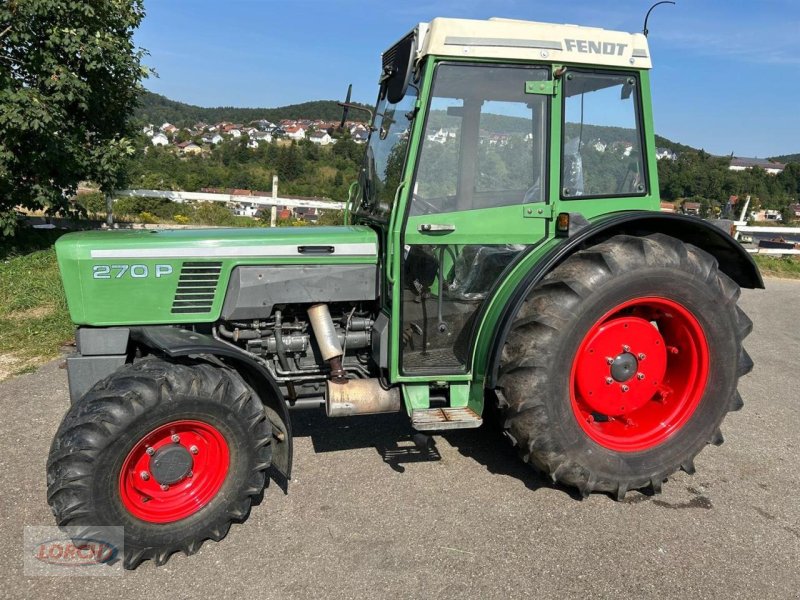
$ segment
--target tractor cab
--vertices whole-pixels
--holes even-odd
[[[578,27],[496,19],[485,21],[437,19],[421,24],[383,54],[380,89],[357,193],[352,201],[352,220],[373,226],[380,234],[385,273],[380,300],[396,353],[386,362],[394,381],[411,380],[418,376],[468,377],[481,314],[496,287],[519,260],[532,249],[557,235],[554,217],[563,211],[578,221],[615,211],[658,209],[658,201],[652,123],[649,110],[648,75],[650,60],[645,36]]]

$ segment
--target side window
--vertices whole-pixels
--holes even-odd
[[[639,96],[640,90],[638,78],[633,74],[605,73],[570,71],[564,77],[564,122],[562,134],[562,169],[561,194],[563,198],[630,196],[643,195],[648,191],[643,154]]]
[[[462,64],[442,64],[437,67],[415,182],[410,214],[417,215],[492,208],[544,201],[546,172],[545,168],[548,102],[546,96],[526,93],[526,82],[548,80],[550,70],[540,67],[517,67]]]

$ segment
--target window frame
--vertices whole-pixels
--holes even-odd
[[[647,151],[642,95],[640,71],[568,67],[566,72],[562,76],[562,90],[560,136],[561,136],[559,158],[559,199],[566,202],[597,199],[638,198],[649,196],[651,188],[650,183],[649,157]],[[634,104],[636,124],[638,130],[641,156],[641,160],[644,178],[644,188],[642,192],[628,193],[602,194],[568,196],[564,196],[564,177],[563,168],[564,150],[566,138],[564,134],[566,129],[566,103],[567,99],[566,88],[566,77],[570,72],[585,74],[633,77],[636,81],[635,89],[636,99]]]

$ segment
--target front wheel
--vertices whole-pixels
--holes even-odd
[[[677,469],[694,472],[693,458],[708,443],[721,444],[720,425],[727,412],[743,405],[737,389],[738,378],[753,367],[741,343],[753,325],[736,304],[740,291],[737,285],[719,270],[713,256],[669,236],[657,234],[645,237],[618,236],[572,255],[534,288],[516,316],[502,354],[498,384],[507,435],[517,445],[523,458],[561,483],[578,488],[584,496],[593,491],[609,492],[621,499],[628,490],[650,487],[656,493],[665,479]]]
[[[260,494],[265,484],[265,471],[270,464],[272,430],[259,397],[234,371],[207,363],[179,364],[151,358],[124,367],[96,385],[84,398],[69,409],[53,441],[47,467],[48,499],[59,526],[79,527],[90,538],[94,527],[124,526],[124,567],[133,568],[148,558],[162,565],[176,550],[192,555],[208,537],[217,541],[225,536],[232,521],[245,520],[253,497]]]

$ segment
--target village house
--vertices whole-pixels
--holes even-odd
[[[299,125],[295,125],[284,128],[287,137],[293,140],[300,140],[305,139],[306,129]]]
[[[321,131],[316,131],[310,135],[310,141],[315,144],[323,146],[331,144],[333,141],[331,137],[326,130],[319,130]]]
[[[217,145],[222,142],[224,138],[218,133],[212,132],[205,134],[202,138],[203,143]]]
[[[167,122],[165,122],[165,123],[161,125],[160,130],[165,133],[169,135],[170,135],[174,133],[179,129],[177,127]]]
[[[677,154],[673,151],[666,148],[656,148],[656,156],[657,160],[661,160],[665,159],[670,160],[677,160]]]
[[[177,144],[177,146],[183,155],[188,155],[198,154],[202,153],[202,148],[194,142],[188,141]]]
[[[160,132],[155,134],[151,138],[151,143],[155,146],[165,146],[169,145],[169,139],[164,133]]]
[[[257,140],[258,142],[271,143],[272,139],[272,133],[265,131],[256,131],[251,135],[251,139]]]

